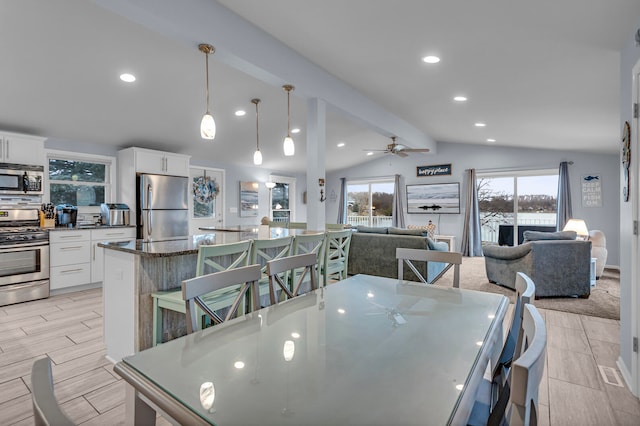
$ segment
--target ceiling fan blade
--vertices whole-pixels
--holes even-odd
[[[409,155],[404,152],[407,150],[400,150],[402,151],[397,151],[394,153],[400,157],[406,157]]]
[[[403,149],[404,152],[430,152],[430,149],[416,149],[406,148],[408,149]]]

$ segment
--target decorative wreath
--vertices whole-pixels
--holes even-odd
[[[210,178],[206,176],[202,176],[195,179],[193,183],[193,188],[194,200],[200,204],[208,204],[215,199],[219,191],[219,188],[215,181]]]

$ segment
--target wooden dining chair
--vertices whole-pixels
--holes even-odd
[[[210,318],[214,324],[219,324],[237,315],[240,307],[246,307],[245,313],[255,309],[259,309],[258,292],[257,283],[261,276],[260,265],[250,265],[243,267],[217,272],[186,280],[182,282],[182,296],[184,300],[187,319],[187,333],[192,333],[199,329],[200,315],[196,306]],[[234,295],[230,304],[219,298],[221,305],[216,306],[204,300],[203,296],[227,290],[234,289]],[[219,315],[217,311],[221,308],[230,306],[224,318]],[[251,297],[251,303],[246,303],[246,296]],[[230,294],[226,291],[225,295]]]
[[[330,279],[337,280],[347,279],[348,263],[348,259],[352,235],[353,231],[349,230],[341,231],[327,231],[326,243],[324,257],[322,264],[323,284],[326,287]]]
[[[398,280],[404,280],[404,265],[405,263],[421,282],[427,284],[431,284],[441,277],[453,266],[454,272],[453,287],[459,288],[459,269],[462,262],[462,255],[458,252],[443,252],[432,250],[404,248],[396,248],[396,257],[398,261]],[[430,282],[424,277],[412,262],[427,262],[441,262],[447,264],[443,270],[435,277]]]
[[[286,236],[286,237],[267,239],[260,239],[254,240],[251,251],[250,259],[250,263],[260,265],[262,274],[258,283],[259,291],[259,295],[261,299],[269,294],[269,278],[267,272],[267,262],[285,257],[290,255],[293,242],[293,236]],[[268,304],[265,300],[264,305]]]
[[[54,393],[51,364],[50,358],[48,357],[38,359],[33,363],[31,373],[31,389],[34,420],[36,426],[47,426],[51,425],[70,426],[75,424],[61,409]]]
[[[327,234],[323,231],[322,233],[306,234],[302,234],[294,236],[293,244],[292,246],[291,255],[297,255],[311,253],[316,254],[316,268],[318,275],[320,274],[324,259],[324,255],[327,238]],[[295,272],[292,277],[292,281],[295,280]]]
[[[519,358],[523,333],[522,323],[524,310],[523,306],[532,302],[535,298],[535,285],[532,279],[522,272],[517,272],[515,282],[516,290],[514,308],[510,326],[499,358],[496,364],[493,368],[493,380],[500,388],[505,381],[508,371],[513,359]]]
[[[299,295],[304,284],[309,283],[309,289],[305,288],[306,292],[314,290],[318,288],[317,281],[317,271],[316,267],[317,261],[317,257],[315,253],[308,253],[299,255],[285,257],[267,262],[267,272],[269,279],[269,291],[271,304],[276,304],[276,291],[279,289],[289,299]],[[287,277],[289,271],[293,279],[290,287]]]
[[[484,423],[490,426],[504,424],[512,426],[533,426],[538,424],[538,405],[539,387],[544,371],[547,337],[544,321],[538,310],[531,304],[523,304],[522,341],[520,347],[520,356],[514,360],[508,375],[508,379],[498,401],[490,412]]]
[[[249,263],[252,240],[234,243],[217,245],[199,245],[196,269],[196,276],[232,269],[248,265]],[[186,314],[185,303],[182,297],[182,291],[178,289],[152,293],[153,303],[153,334],[152,341],[154,346],[162,342],[163,318],[163,309]]]

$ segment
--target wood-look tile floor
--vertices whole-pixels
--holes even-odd
[[[48,355],[52,360],[56,395],[63,409],[76,423],[84,425],[115,425],[124,423],[124,384],[105,357],[105,350],[102,340],[102,303],[101,288],[54,296],[48,299],[0,307],[0,425],[33,425],[33,420],[30,393],[30,369],[35,359]],[[546,372],[540,387],[540,424],[555,426],[578,425],[640,425],[640,402],[627,388],[605,383],[598,366],[613,368],[620,375],[615,366],[619,351],[619,321],[546,310],[542,310],[548,333],[548,346]],[[159,418],[157,424],[169,424],[165,419]]]

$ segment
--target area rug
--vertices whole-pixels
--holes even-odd
[[[534,305],[539,308],[618,320],[620,319],[620,280],[619,271],[611,269],[605,269],[602,277],[596,281],[596,286],[592,287],[590,297],[586,299],[566,297],[556,298],[542,298],[534,301]],[[511,302],[514,302],[515,291],[489,282],[485,270],[484,257],[464,257],[460,270],[460,288],[502,294],[510,298]],[[453,267],[435,284],[443,286],[452,286],[453,280]]]

